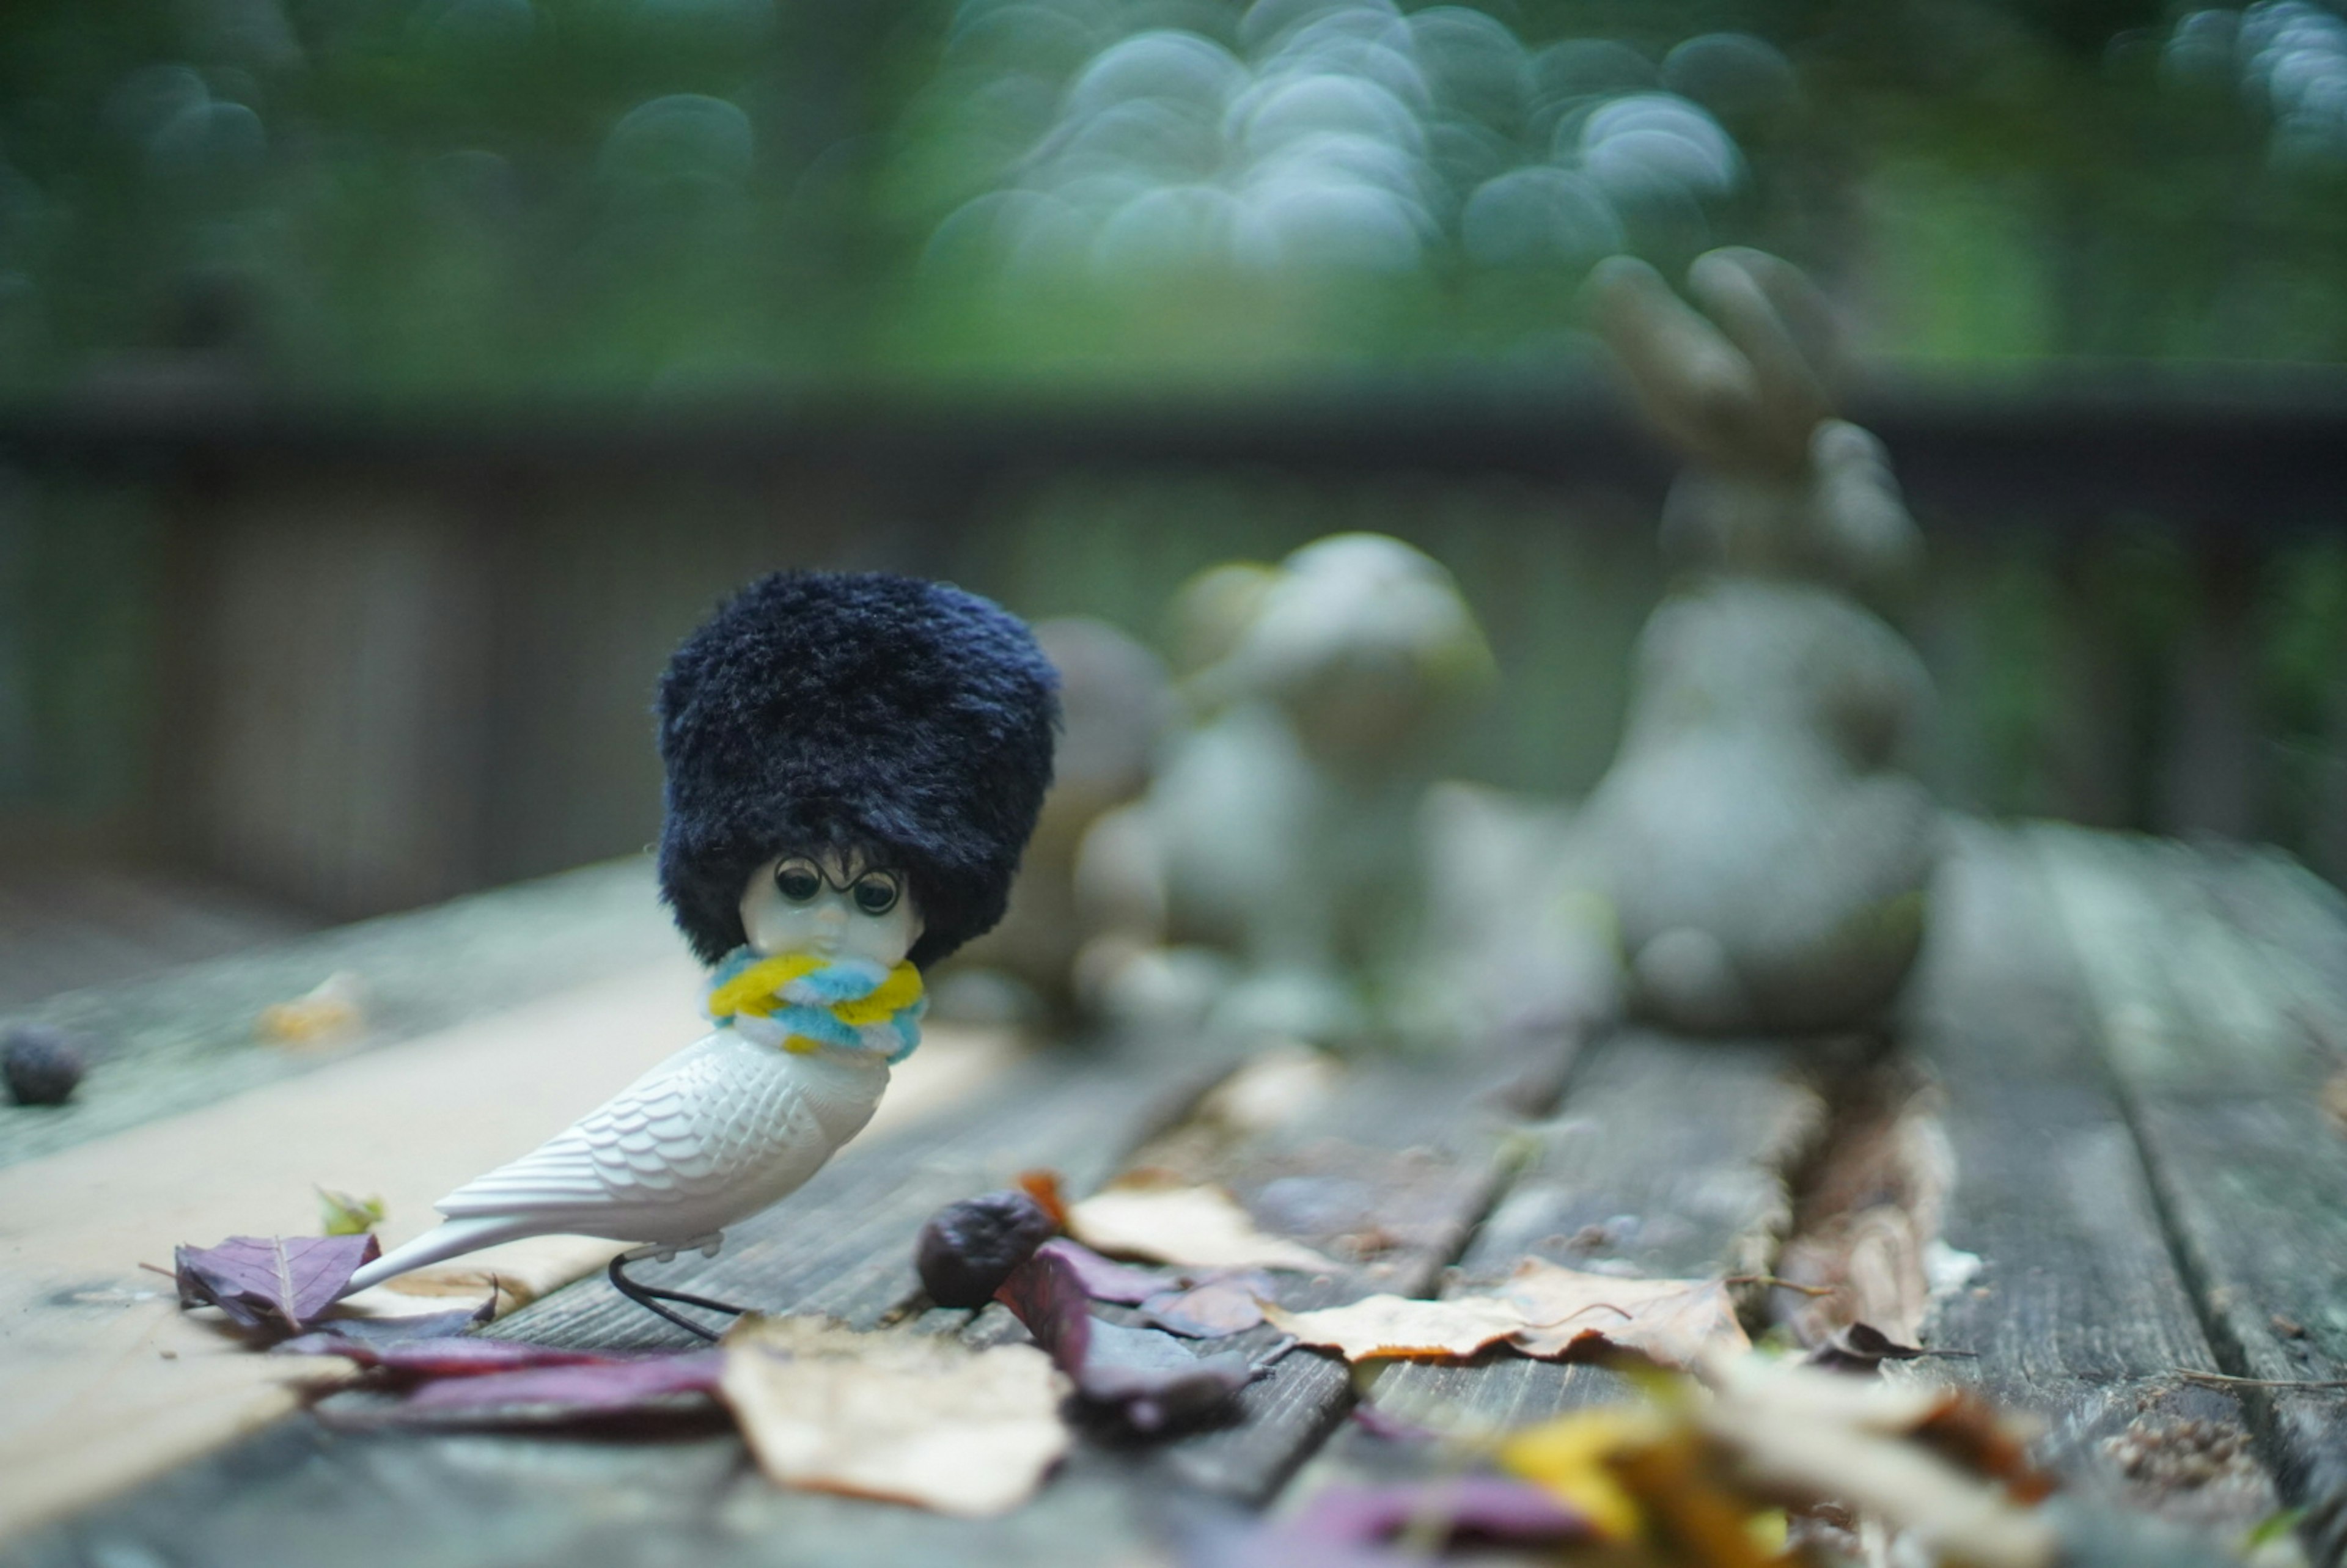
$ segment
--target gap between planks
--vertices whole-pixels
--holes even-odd
[[[1529,1255],[1578,1268],[1658,1276],[1762,1274],[1792,1220],[1789,1175],[1813,1156],[1829,1115],[1815,1080],[1820,1058],[1837,1059],[1850,1048],[1840,1042],[1810,1048],[1769,1041],[1695,1041],[1635,1030],[1615,1034],[1594,1047],[1568,1086],[1561,1113],[1532,1130],[1537,1153],[1486,1220],[1443,1287],[1445,1296],[1478,1289]],[[1602,1369],[1491,1352],[1470,1361],[1393,1360],[1368,1376],[1369,1397],[1381,1412],[1440,1432],[1491,1435],[1625,1393],[1621,1379]],[[1390,1441],[1348,1427],[1307,1466],[1289,1493],[1299,1500],[1333,1482],[1400,1474],[1420,1460]]]
[[[2151,1170],[2173,1244],[2226,1374],[2276,1382],[2334,1380],[2347,1375],[2347,1140],[2323,1108],[2322,1091],[2342,1071],[2340,1020],[2347,1015],[2347,929],[2337,894],[2271,852],[2197,848],[2045,826],[2030,841],[2086,978],[2103,1050]],[[2239,1389],[2289,1501],[2306,1511],[2300,1535],[2317,1568],[2347,1563],[2347,1402],[2333,1391],[2252,1387]]]
[[[2240,1403],[2231,1392],[2180,1386],[2168,1374],[2178,1366],[2210,1370],[2216,1363],[2160,1233],[2147,1178],[2096,1059],[2078,980],[2012,835],[1962,827],[1935,896],[1932,936],[1892,1062],[1923,1069],[1936,1109],[1934,1126],[1954,1155],[1952,1185],[1936,1198],[1948,1242],[1984,1255],[1981,1280],[1937,1301],[1925,1319],[1925,1344],[1976,1351],[1977,1360],[1936,1360],[1891,1374],[1969,1383],[2047,1424],[2043,1457],[2089,1490],[2221,1534],[2235,1534],[2275,1506],[2270,1475],[2251,1459],[2219,1467],[2201,1486],[2128,1478],[2113,1439],[2156,1446],[2164,1433],[2240,1430]],[[1763,1043],[1704,1043],[1626,1033],[1601,1047],[1572,1085],[1562,1115],[1542,1132],[1542,1156],[1484,1225],[1450,1290],[1464,1290],[1531,1252],[1579,1266],[1613,1262],[1648,1276],[1739,1275],[1769,1271],[1790,1225],[1789,1196],[1831,1136],[1839,1145],[1860,1129],[1837,1123],[1860,1052]],[[1435,1430],[1492,1433],[1620,1393],[1609,1374],[1493,1353],[1467,1363],[1394,1362],[1377,1373],[1372,1399],[1387,1413]],[[1365,1432],[1347,1431],[1305,1470],[1293,1498],[1335,1481],[1405,1472],[1416,1460]]]

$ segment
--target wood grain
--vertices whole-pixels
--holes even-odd
[[[1482,1225],[1442,1293],[1471,1291],[1529,1255],[1582,1268],[1617,1268],[1655,1277],[1740,1274],[1765,1269],[1791,1216],[1788,1180],[1824,1129],[1826,1102],[1814,1086],[1815,1051],[1777,1042],[1689,1040],[1631,1030],[1597,1043],[1573,1078],[1559,1114],[1532,1130],[1531,1160]],[[1369,1396],[1379,1409],[1404,1421],[1447,1432],[1491,1432],[1530,1424],[1585,1404],[1623,1396],[1621,1380],[1603,1370],[1491,1352],[1467,1362],[1395,1361],[1375,1373]],[[1300,1498],[1332,1481],[1387,1474],[1417,1461],[1387,1440],[1348,1428],[1299,1475],[1291,1493]]]
[[[2126,1094],[2169,1224],[2225,1372],[2280,1382],[2347,1378],[2347,1139],[2321,1107],[2321,1091],[2340,1065],[2331,1025],[2342,1008],[2338,904],[2262,857],[2201,855],[2150,842],[2130,843],[2044,829],[2033,842],[2085,970],[2105,1053]],[[2241,1389],[2287,1499],[2308,1511],[2301,1535],[2314,1562],[2329,1568],[2347,1560],[2347,1404],[2335,1390]]]
[[[534,1561],[546,1542],[507,1533],[523,1520],[570,1539],[555,1522],[570,1499],[592,1490],[601,1510],[663,1521],[678,1491],[706,1500],[716,1477],[731,1481],[741,1446],[728,1434],[716,1459],[658,1435],[621,1446],[635,1458],[615,1468],[606,1443],[529,1443],[501,1437],[332,1434],[307,1414],[290,1417],[285,1364],[260,1358],[156,1300],[141,1305],[138,1334],[199,1335],[217,1341],[210,1363],[245,1380],[239,1420],[181,1432],[169,1449],[127,1469],[104,1445],[135,1446],[139,1412],[99,1408],[103,1382],[77,1384],[79,1440],[67,1444],[55,1425],[73,1401],[63,1397],[30,1411],[0,1471],[22,1506],[10,1515],[15,1528],[89,1500],[92,1487],[118,1486],[169,1458],[195,1460],[183,1470],[23,1541],[5,1561],[84,1561],[102,1546],[169,1561],[295,1564],[318,1561],[319,1542],[349,1532],[333,1557],[354,1563],[470,1560],[471,1544],[452,1546],[440,1528],[450,1522]],[[1005,1184],[1021,1167],[1055,1163],[1096,1180],[1132,1147],[1165,1125],[1220,1067],[1213,1059],[1168,1057],[1147,1062],[1059,1055],[1015,1066],[958,1115],[932,1114],[858,1142],[797,1194],[742,1231],[743,1245],[707,1266],[722,1287],[771,1310],[833,1311],[866,1319],[911,1295],[911,1235],[941,1199]],[[655,1344],[661,1326],[638,1308],[612,1301],[600,1275],[505,1320],[562,1343]],[[540,1005],[566,1010],[548,1043],[572,1046],[596,1016],[625,1028],[611,998],[586,992]],[[184,1377],[197,1358],[164,1363],[144,1337],[123,1349],[118,1365],[162,1365]],[[344,1065],[347,1071],[395,1075],[402,1052],[382,1052]],[[272,1091],[334,1097],[331,1076],[319,1073]],[[477,1047],[485,1023],[418,1046]],[[207,1130],[180,1122],[128,1135],[152,1141],[167,1129],[195,1139]],[[157,1160],[154,1180],[184,1182],[185,1161]],[[387,1486],[403,1502],[387,1519],[378,1490]],[[167,1390],[155,1408],[175,1411],[188,1401]],[[259,1095],[197,1115],[226,1115]],[[344,1095],[380,1112],[380,1101]]]
[[[89,1044],[94,1065],[71,1102],[62,1107],[20,1107],[0,1099],[0,1166],[33,1158],[292,1077],[364,1051],[448,1027],[633,968],[680,960],[683,950],[659,904],[648,859],[639,856],[462,899],[423,911],[367,921],[131,981],[58,995],[16,1016],[67,1028]],[[254,1027],[262,1009],[305,994],[337,972],[354,977],[364,1001],[365,1032],[349,1043],[292,1048],[258,1040]]]
[[[2234,1538],[2279,1506],[2270,1471],[2249,1451],[2244,1412],[2237,1395],[2178,1380],[2177,1369],[2219,1370],[2193,1299],[2178,1272],[2143,1160],[2098,1052],[2095,1014],[2055,907],[2026,847],[2004,832],[1961,827],[1933,892],[1931,947],[1913,997],[1908,1039],[1940,1086],[1942,1122],[1953,1155],[1954,1181],[1944,1203],[1944,1242],[1982,1260],[1973,1282],[1937,1301],[1926,1326],[1928,1344],[1973,1353],[1974,1359],[1920,1362],[1893,1375],[1969,1383],[2004,1407],[2042,1420],[2041,1458],[2088,1492]]]
[[[532,1144],[693,1032],[698,972],[680,953],[662,964],[252,1091],[237,1098],[0,1170],[0,1535],[68,1511],[278,1419],[293,1407],[295,1388],[334,1366],[253,1356],[243,1338],[177,1309],[169,1281],[141,1270],[141,1263],[169,1266],[174,1244],[210,1245],[231,1234],[314,1235],[320,1183],[384,1198],[394,1241],[427,1225],[433,1201],[472,1174]],[[885,1146],[890,1124],[915,1123],[969,1093],[1010,1060],[987,1040],[955,1040],[948,1030],[901,1071],[873,1135]],[[603,1262],[610,1243],[544,1237],[481,1254],[477,1260],[527,1293],[549,1289]],[[376,1290],[357,1300],[411,1312],[452,1305]]]

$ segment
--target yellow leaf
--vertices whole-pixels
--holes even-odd
[[[1635,1502],[1608,1464],[1617,1454],[1657,1441],[1667,1430],[1659,1413],[1644,1407],[1611,1406],[1575,1413],[1517,1433],[1507,1440],[1498,1455],[1502,1468],[1546,1490],[1590,1521],[1593,1526],[1611,1540],[1627,1541],[1639,1535],[1642,1521]]]
[[[330,1236],[373,1233],[386,1218],[384,1202],[379,1196],[363,1199],[352,1194],[321,1187],[316,1189],[320,1200],[323,1235]]]

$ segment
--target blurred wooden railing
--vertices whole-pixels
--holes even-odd
[[[1587,785],[1611,750],[1629,640],[1664,583],[1652,540],[1668,463],[1598,379],[1356,380],[1201,395],[783,395],[465,409],[258,396],[222,378],[150,374],[0,415],[0,459],[17,478],[1,506],[0,825],[73,823],[342,917],[401,907],[641,845],[658,820],[648,712],[651,681],[671,641],[728,586],[780,563],[878,565],[954,577],[1034,615],[1094,610],[1144,634],[1187,571],[1228,555],[1270,556],[1334,528],[1375,527],[1412,539],[1450,564],[1487,620],[1510,682],[1504,700],[1460,753],[1460,769],[1517,788],[1567,794]],[[1905,618],[1942,684],[1944,722],[1925,768],[1959,804],[2286,841],[2335,876],[2347,866],[2347,678],[2310,698],[2306,666],[2347,651],[2347,628],[2306,585],[2347,559],[2347,373],[2112,365],[1964,387],[1878,376],[1853,392],[1848,412],[1885,438],[1934,550],[1931,586]]]

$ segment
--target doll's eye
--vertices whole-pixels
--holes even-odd
[[[900,887],[895,876],[884,874],[876,874],[864,876],[855,885],[853,896],[857,907],[866,915],[876,917],[887,914],[896,906],[900,896]]]
[[[793,904],[804,904],[811,901],[820,893],[823,884],[819,871],[812,863],[802,860],[786,860],[777,866],[774,876],[776,886],[785,899]]]

